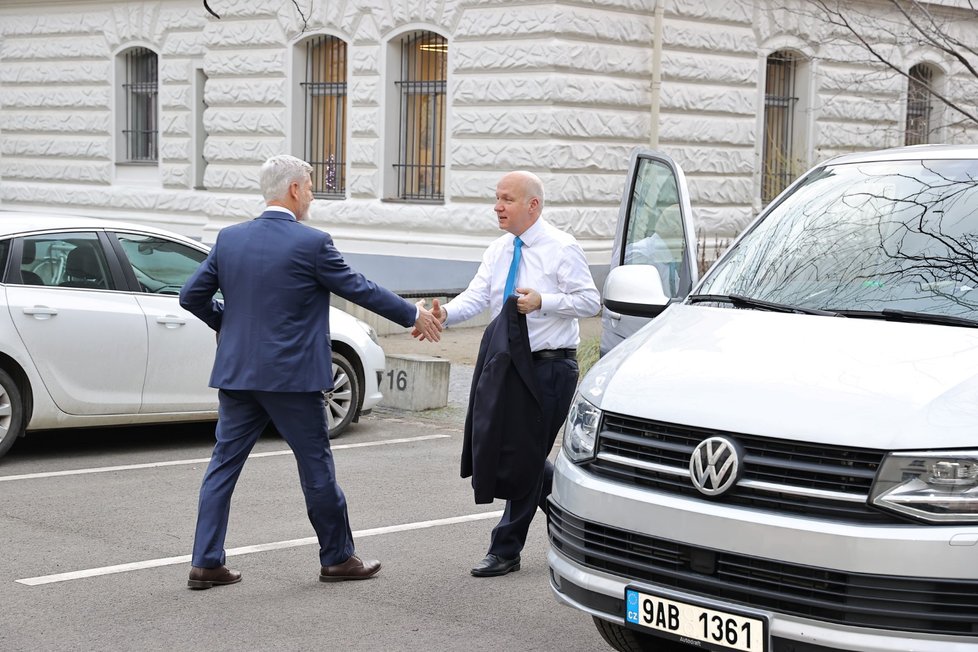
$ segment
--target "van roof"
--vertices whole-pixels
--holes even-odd
[[[867,162],[908,160],[973,159],[978,161],[978,145],[960,145],[927,144],[840,155],[824,162],[829,165],[859,163]]]

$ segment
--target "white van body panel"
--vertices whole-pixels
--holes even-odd
[[[819,443],[897,450],[919,449],[926,441],[943,448],[974,447],[978,430],[978,329],[740,310],[700,306],[675,305],[648,326],[651,333],[614,373],[598,407],[608,412],[738,433]]]

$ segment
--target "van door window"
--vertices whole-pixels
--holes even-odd
[[[637,264],[652,265],[658,270],[666,297],[676,298],[684,294],[680,281],[680,270],[685,256],[686,242],[676,178],[673,171],[661,161],[643,158],[639,162],[625,229],[625,237],[621,265]]]

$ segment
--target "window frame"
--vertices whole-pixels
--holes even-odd
[[[388,124],[391,133],[386,150],[388,177],[385,184],[385,194],[390,200],[417,203],[444,203],[447,183],[448,81],[450,46],[448,38],[432,30],[416,29],[400,35],[390,41],[388,63],[391,97],[388,103]]]
[[[936,130],[934,123],[937,112],[934,102],[935,98],[933,89],[939,78],[939,72],[933,65],[923,62],[910,67],[907,74],[907,83],[905,109],[904,134],[903,145],[915,145],[931,143],[935,140]]]
[[[349,59],[350,43],[340,37],[329,34],[315,34],[295,44],[296,60],[295,73],[298,80],[296,87],[296,100],[300,124],[296,149],[302,151],[302,158],[313,166],[313,195],[321,199],[346,199],[348,180],[347,169],[349,137]],[[321,130],[316,129],[318,113],[314,107],[316,98],[335,98],[325,109],[327,125]],[[323,47],[323,61],[314,51]],[[339,50],[338,60],[334,60],[332,47]],[[315,140],[323,140],[322,147],[317,146]],[[331,176],[335,185],[330,189],[329,182]]]
[[[133,45],[122,50],[116,55],[117,83],[117,127],[119,135],[116,160],[129,165],[159,166],[160,158],[160,56],[153,48],[143,45]],[[134,134],[144,134],[144,139],[134,145]],[[132,79],[137,73],[147,78]],[[142,61],[135,61],[136,56],[142,57]],[[133,154],[138,149],[142,154]],[[153,65],[144,65],[151,61]]]
[[[798,144],[795,136],[797,113],[800,97],[798,90],[800,55],[789,49],[781,49],[771,53],[765,58],[764,101],[763,128],[761,148],[761,177],[760,192],[762,204],[767,204],[789,185],[793,179],[791,170],[794,153]],[[779,62],[787,69],[776,81],[772,73]],[[782,116],[773,115],[773,110],[782,110]],[[771,156],[776,156],[778,160],[772,161]],[[778,141],[773,140],[775,135],[779,137]]]

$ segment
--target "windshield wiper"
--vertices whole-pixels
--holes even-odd
[[[877,319],[899,322],[932,324],[978,328],[978,320],[955,316],[891,309],[886,309],[879,311],[843,310],[839,313],[852,318]]]
[[[690,303],[710,302],[727,303],[739,308],[749,308],[775,312],[827,316],[841,316],[836,312],[795,306],[757,299],[738,294],[721,295],[707,294],[690,295],[687,300]]]

